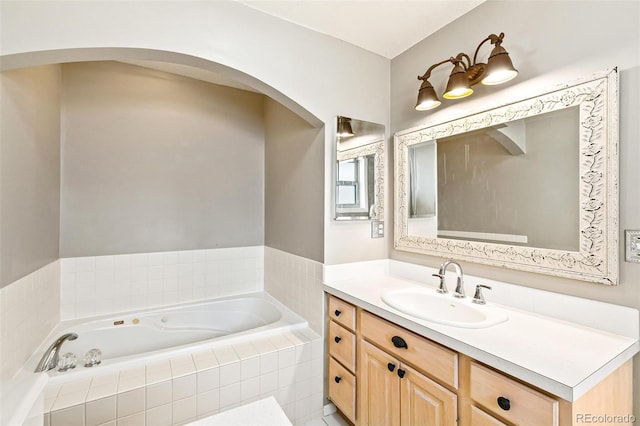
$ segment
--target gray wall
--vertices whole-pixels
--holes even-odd
[[[63,119],[60,253],[65,257],[240,246],[262,245],[264,240],[264,146],[263,95],[211,84],[144,68],[112,62],[63,64]]]
[[[60,66],[55,65],[3,72],[0,76],[1,87],[0,132],[0,288],[5,286],[53,261],[58,258],[60,194]]]
[[[527,236],[527,246],[563,250],[579,251],[579,180],[578,155],[579,125],[578,108],[574,107],[525,119],[526,153],[513,156],[497,141],[485,132],[475,132],[443,138],[438,141],[438,230],[446,230],[512,234]]]
[[[393,132],[427,122],[438,121],[446,116],[461,115],[516,94],[520,82],[548,84],[547,78],[558,76],[580,78],[617,65],[620,72],[620,253],[624,257],[623,229],[640,229],[640,192],[638,186],[640,170],[636,163],[640,157],[640,120],[640,27],[638,19],[640,15],[640,1],[621,2],[610,1],[588,2],[500,2],[488,1],[392,60],[391,77],[391,119]],[[413,110],[419,85],[415,77],[433,63],[461,51],[472,52],[485,35],[503,31],[506,35],[504,44],[520,73],[518,78],[501,87],[487,87],[475,86],[475,93],[471,97],[457,102],[445,101],[438,111],[420,113]],[[625,263],[623,258],[620,263],[620,286],[613,287],[468,263],[463,265],[468,273],[527,286],[633,307],[640,308],[640,264]],[[433,266],[442,263],[442,258],[414,255],[394,250],[390,246],[390,258]],[[437,86],[444,85],[450,69],[444,66],[432,83]],[[640,395],[640,358],[636,357],[635,368],[635,394]]]
[[[320,262],[324,260],[324,214],[324,188],[324,128],[314,128],[295,114],[277,102],[267,98],[265,102],[265,160],[266,164],[265,187],[265,245],[277,249]]]

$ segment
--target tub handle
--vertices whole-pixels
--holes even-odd
[[[340,315],[342,312],[340,310],[336,309],[335,312],[334,311],[336,317],[340,316]]]
[[[343,339],[341,337],[337,336],[335,336],[334,340],[337,344],[338,343]]]

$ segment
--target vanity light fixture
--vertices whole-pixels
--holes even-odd
[[[419,111],[424,111],[438,107],[441,103],[437,96],[433,86],[428,80],[435,68],[446,63],[452,63],[454,66],[449,78],[443,97],[447,99],[458,99],[466,97],[473,93],[471,86],[480,83],[487,85],[497,85],[508,81],[516,77],[519,72],[514,68],[507,51],[501,46],[504,36],[504,32],[499,35],[491,34],[480,43],[476,49],[472,62],[469,56],[464,53],[460,53],[456,56],[437,63],[428,68],[424,75],[418,77],[422,82],[419,90],[417,102],[415,109]],[[477,56],[481,46],[488,41],[495,45],[486,63],[477,62]]]
[[[354,136],[355,134],[352,129],[351,124],[351,118],[340,116],[338,116],[337,133],[337,137],[341,137],[341,138]]]

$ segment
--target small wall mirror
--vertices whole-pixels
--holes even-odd
[[[395,245],[398,249],[607,284],[617,284],[618,143],[617,138],[617,70],[587,80],[500,107],[443,123],[399,132],[395,137]]]
[[[336,124],[335,213],[335,220],[383,220],[384,188],[384,141],[385,129],[384,125],[354,119],[338,115]]]

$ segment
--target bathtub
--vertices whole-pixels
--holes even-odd
[[[286,329],[304,328],[308,325],[306,321],[266,293],[254,293],[245,295],[152,309],[131,313],[62,322],[48,337],[30,361],[34,368],[47,347],[58,337],[66,333],[76,333],[79,337],[73,341],[65,341],[59,354],[73,353],[77,359],[77,368],[60,373],[55,369],[48,372],[52,380],[61,379],[65,381],[72,376],[87,375],[113,367],[121,368],[125,365],[147,362],[154,359],[174,356],[184,352],[196,350],[198,346],[210,346],[218,342],[227,344],[260,335],[280,332]],[[84,367],[84,356],[90,349],[99,349],[102,353],[102,364],[92,367]]]

